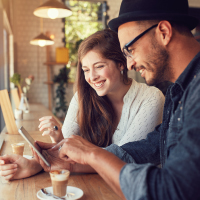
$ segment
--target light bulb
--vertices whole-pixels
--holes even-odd
[[[55,37],[52,33],[50,36],[50,40],[51,38],[53,40]]]
[[[48,14],[49,18],[53,19],[57,18],[59,13],[57,9],[55,8],[51,8],[49,9],[48,10]]]
[[[39,40],[38,43],[39,46],[42,47],[46,45],[46,41],[44,40]]]

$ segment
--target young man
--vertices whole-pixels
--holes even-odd
[[[195,40],[190,31],[197,25],[198,20],[188,15],[188,4],[187,0],[123,0],[121,6],[119,17],[111,20],[109,24],[110,28],[118,32],[120,42],[122,50],[127,58],[127,65],[130,70],[134,69],[141,72],[141,76],[146,80],[147,84],[153,85],[166,80],[174,83],[167,90],[162,124],[156,127],[154,131],[148,134],[147,138],[144,140],[128,143],[120,147],[116,145],[112,145],[105,149],[100,149],[77,135],[62,141],[49,151],[55,151],[59,149],[59,157],[65,160],[91,166],[95,171],[101,175],[104,179],[113,189],[118,194],[124,199],[136,200],[147,199],[161,200],[186,199],[191,200],[200,199],[200,44]],[[50,148],[49,144],[38,143],[42,148],[46,149]],[[44,164],[40,161],[41,165],[45,168]],[[156,166],[161,163],[161,168]],[[34,156],[39,160],[36,154]]]

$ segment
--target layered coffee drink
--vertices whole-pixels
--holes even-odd
[[[52,184],[53,188],[53,194],[59,197],[64,197],[66,195],[67,191],[67,186],[70,173],[70,171],[66,170],[53,170],[55,171],[51,171],[50,174]]]
[[[11,144],[14,155],[15,154],[23,156],[24,148],[24,143],[14,143],[12,144]]]

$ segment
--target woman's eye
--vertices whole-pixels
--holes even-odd
[[[103,65],[99,65],[101,66],[97,66],[96,68],[103,68],[105,66]]]
[[[83,70],[84,73],[88,72],[90,70]]]

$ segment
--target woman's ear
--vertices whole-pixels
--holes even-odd
[[[123,65],[119,63],[118,67],[120,71],[123,71],[124,70],[124,66]]]
[[[166,46],[168,45],[172,37],[172,27],[170,23],[171,22],[169,22],[165,20],[161,21],[160,21],[158,25],[157,33],[158,33],[160,37],[159,38],[163,45]]]

